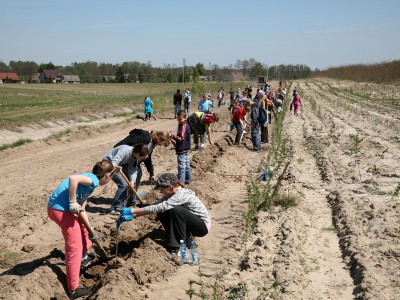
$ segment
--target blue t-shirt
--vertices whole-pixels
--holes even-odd
[[[152,101],[150,98],[146,98],[144,101],[145,109],[145,114],[151,113],[152,114],[153,114]]]
[[[68,212],[69,210],[69,177],[62,182],[50,196],[48,200],[48,206],[53,209]],[[78,184],[76,194],[76,198],[79,204],[80,200],[87,199],[91,195],[93,191],[99,184],[99,180],[95,174],[90,173],[77,174],[79,175],[88,177],[92,180],[92,184],[89,186]]]
[[[214,107],[213,103],[211,102],[213,101],[207,100],[201,100],[198,105],[199,111],[204,112],[209,112],[209,106]]]

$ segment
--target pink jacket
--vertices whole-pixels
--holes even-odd
[[[302,104],[301,103],[301,100],[299,95],[297,95],[293,97],[293,102],[292,100],[293,104],[298,105]]]

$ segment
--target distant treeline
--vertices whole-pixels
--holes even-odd
[[[311,77],[327,77],[336,79],[340,79],[351,80],[359,82],[366,82],[385,83],[396,82],[400,81],[400,60],[395,60],[395,61],[372,64],[367,65],[365,64],[359,64],[336,67],[332,67],[322,71],[316,71],[312,72]]]
[[[311,69],[305,65],[287,65],[269,66],[251,58],[247,60],[237,60],[236,63],[228,66],[220,66],[216,64],[210,64],[206,67],[203,63],[198,63],[194,65],[187,63],[184,67],[175,65],[165,64],[161,67],[156,67],[152,66],[151,62],[143,63],[137,61],[125,62],[121,64],[101,63],[90,61],[79,63],[75,62],[68,66],[56,66],[51,62],[40,65],[33,61],[10,61],[8,65],[0,60],[0,72],[16,72],[22,81],[29,82],[32,75],[40,73],[44,70],[57,70],[64,75],[78,75],[82,83],[113,82],[125,83],[126,82],[147,82],[151,83],[164,82],[184,82],[205,80],[220,81],[251,81],[256,80],[258,76],[264,76],[270,79],[292,79],[310,77]]]

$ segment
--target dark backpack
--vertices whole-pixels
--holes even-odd
[[[150,143],[151,139],[151,133],[148,131],[140,129],[135,128],[129,132],[129,135],[112,147],[114,148],[121,145],[125,145],[134,146],[134,145],[142,143],[147,145]]]
[[[197,134],[197,123],[201,121],[200,120],[196,113],[192,113],[187,119],[187,123],[188,123],[192,134],[196,132]]]
[[[269,121],[268,117],[268,113],[267,112],[263,107],[259,107],[259,111],[258,122],[264,127],[266,127],[267,126]]]

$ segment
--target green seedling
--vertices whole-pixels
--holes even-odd
[[[377,164],[379,160],[383,160],[385,158],[385,154],[388,150],[388,148],[385,148],[383,151],[377,154],[376,153],[376,158],[377,157],[371,170],[371,172],[374,176],[380,174],[380,169],[378,165],[377,167]]]
[[[194,290],[193,285],[195,282],[194,280],[190,279],[189,282],[189,289],[186,290],[186,294],[190,295],[189,296],[189,299],[193,299],[192,298],[195,293],[195,288]]]
[[[397,185],[397,186],[394,191],[392,195],[392,198],[397,197],[399,196],[400,192],[400,183],[398,184]]]
[[[214,297],[211,299],[215,300],[219,300],[222,299],[221,296],[221,292],[220,294],[219,288],[220,288],[217,282],[216,280],[212,286],[213,294],[212,296]]]
[[[340,229],[337,225],[334,226],[322,228],[322,231],[331,231],[336,233],[337,234],[339,233]]]
[[[359,156],[362,149],[362,144],[363,138],[362,138],[357,134],[355,135],[351,135],[349,136],[352,143],[350,149],[352,155],[358,168],[359,178],[361,182],[361,173],[359,164],[360,160],[360,158]]]

